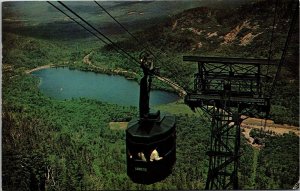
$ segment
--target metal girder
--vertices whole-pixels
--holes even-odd
[[[235,136],[240,132],[239,127],[240,123],[239,118],[235,117],[235,114],[222,109],[215,106],[212,107],[211,136],[211,142],[210,149],[207,153],[210,159],[209,162],[209,172],[206,183],[206,189],[236,189],[232,184],[237,185],[237,172],[238,158],[240,155],[238,147],[239,147],[239,136]]]
[[[205,189],[238,189],[238,165],[240,153],[240,125],[242,121],[241,115],[262,116],[269,113],[270,107],[269,98],[264,97],[262,94],[261,82],[262,78],[260,65],[274,65],[275,61],[268,62],[268,60],[262,59],[223,58],[211,57],[183,56],[183,61],[193,61],[198,63],[198,72],[195,76],[194,87],[194,91],[185,95],[185,103],[193,110],[199,108],[203,110],[211,116],[211,137],[210,150],[206,153],[209,157],[209,170]]]
[[[216,57],[209,57],[191,56],[183,56],[183,61],[201,62],[212,63],[219,63],[238,64],[251,64],[270,65],[278,65],[275,63],[279,61],[277,60],[271,60],[269,63],[267,59],[256,59],[234,58]]]

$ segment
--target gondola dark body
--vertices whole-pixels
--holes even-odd
[[[143,184],[151,184],[163,180],[172,172],[172,168],[176,160],[176,121],[175,116],[168,114],[161,114],[159,111],[155,113],[150,113],[149,104],[152,76],[155,72],[155,69],[152,63],[146,55],[141,55],[141,65],[144,75],[140,82],[140,93],[139,108],[140,114],[139,118],[134,118],[128,123],[128,127],[126,131],[126,142],[127,174],[133,182]]]
[[[127,131],[126,132],[127,164],[127,174],[134,182],[144,184],[151,184],[164,179],[172,172],[172,168],[176,160],[176,144],[175,117],[171,115],[161,115],[158,120],[150,121],[142,121],[138,118],[134,119],[129,122]],[[153,149],[157,150],[162,159],[158,161],[149,161],[150,155]],[[140,152],[146,153],[145,154],[147,161],[144,161],[135,157],[130,158],[129,153],[137,153]]]

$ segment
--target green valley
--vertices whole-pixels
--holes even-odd
[[[39,89],[40,80],[26,71],[46,65],[113,75],[118,71],[127,71],[119,74],[138,82],[142,75],[140,66],[127,59],[108,45],[103,43],[59,12],[46,2],[27,2],[2,2],[2,9],[2,129],[2,190],[168,190],[204,189],[208,171],[209,160],[206,154],[210,145],[210,120],[203,111],[193,112],[181,99],[172,103],[156,106],[152,109],[173,114],[177,117],[176,134],[177,139],[176,162],[172,174],[163,181],[149,185],[136,184],[130,180],[126,173],[126,159],[125,130],[112,122],[127,122],[138,115],[138,107],[124,106],[83,98],[59,100],[43,95]],[[112,39],[115,43],[137,59],[144,46],[148,46],[160,61],[154,64],[160,68],[160,75],[169,79],[188,91],[193,90],[194,76],[197,65],[181,61],[184,55],[216,56],[252,58],[267,58],[271,35],[275,1],[271,0],[237,0],[229,2],[204,0],[200,1],[105,1],[102,5],[142,42],[136,42],[91,1],[77,2],[69,1],[65,3],[76,11]],[[239,189],[291,189],[299,178],[299,137],[293,133],[279,135],[252,129],[250,135],[263,141],[261,148],[255,148],[241,135],[241,151],[239,174]],[[271,102],[271,119],[278,123],[299,126],[299,26],[298,21],[293,33],[285,64],[281,71]],[[272,59],[280,59],[289,26],[290,18],[288,13],[292,0],[280,1],[274,34]],[[164,82],[154,78],[152,88],[176,92],[171,86]],[[277,67],[261,69],[274,77]]]

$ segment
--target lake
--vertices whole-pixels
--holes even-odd
[[[63,100],[65,99],[78,98],[82,97],[85,98],[94,99],[105,102],[128,106],[138,106],[139,100],[139,85],[136,81],[128,80],[124,76],[100,74],[92,72],[88,72],[76,70],[71,70],[67,68],[48,68],[32,72],[32,75],[40,78],[41,82],[39,86],[41,92],[50,97]],[[180,98],[177,94],[159,90],[152,90],[150,94],[150,105],[152,106],[174,102]]]

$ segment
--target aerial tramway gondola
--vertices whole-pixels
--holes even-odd
[[[224,64],[230,68],[233,64],[237,64],[242,65],[240,58],[186,57],[186,61],[196,61],[201,68],[196,76],[196,81],[195,92],[185,96],[185,103],[193,109],[197,107],[201,107],[208,112],[212,111],[214,116],[212,119],[212,127],[216,127],[217,131],[212,131],[212,137],[211,139],[217,147],[211,144],[212,149],[218,149],[206,153],[211,157],[215,157],[210,160],[208,176],[207,175],[206,189],[221,189],[228,188],[231,184],[233,189],[238,189],[238,165],[240,141],[240,135],[239,126],[241,121],[238,117],[234,123],[236,124],[236,145],[233,152],[220,152],[220,147],[229,148],[227,144],[218,144],[223,141],[220,133],[227,133],[227,141],[233,137],[228,137],[228,130],[233,128],[231,120],[235,118],[225,113],[224,106],[228,107],[227,102],[231,103],[234,101],[238,103],[231,106],[238,106],[238,111],[247,107],[242,103],[243,99],[250,108],[254,105],[259,112],[269,112],[270,106],[268,101],[272,96],[279,76],[280,70],[285,60],[288,46],[298,14],[299,1],[292,1],[296,3],[287,38],[279,64],[268,95],[262,94],[260,86],[260,69],[249,78],[244,75],[237,76],[231,69],[226,72],[226,77],[220,75],[220,71],[216,71],[217,75],[213,76],[213,79],[209,79],[211,83],[219,76],[219,86],[210,86],[207,84],[208,78],[212,76],[213,72],[209,73],[202,66],[212,63]],[[159,111],[155,113],[150,113],[149,102],[149,96],[151,85],[152,77],[156,72],[152,62],[148,60],[148,55],[141,55],[141,62],[138,61],[122,48],[113,42],[105,35],[73,11],[62,2],[58,2],[88,26],[85,26],[56,6],[52,3],[48,1],[52,6],[72,20],[105,44],[110,45],[118,52],[128,59],[140,64],[144,74],[140,84],[140,114],[139,118],[134,119],[129,122],[126,132],[126,142],[127,174],[135,183],[150,184],[162,180],[168,176],[171,172],[176,160],[176,120],[174,116],[160,113]],[[250,92],[240,91],[233,90],[238,86],[248,86],[247,83],[240,83],[241,79],[250,81]],[[276,8],[279,0],[276,0],[275,13],[273,24],[273,28],[270,46],[268,63],[269,68],[271,58],[273,35],[275,24]],[[95,0],[95,2],[141,45],[142,45],[129,31],[114,18],[101,6]],[[225,131],[218,131],[224,128],[222,116],[224,112],[228,117],[226,126],[230,128]],[[233,171],[231,174],[222,170],[234,161]],[[254,68],[260,68],[259,63],[255,63],[249,59],[244,59],[248,65],[254,65]],[[253,91],[252,80],[257,84],[257,91]],[[249,68],[245,68],[239,67],[241,72],[250,71]],[[221,157],[225,158],[225,162],[219,163]],[[229,176],[228,181],[225,181],[225,176]],[[225,78],[230,83],[224,83]],[[238,97],[233,101],[232,96]],[[221,100],[225,102],[225,104],[220,104]],[[233,81],[239,82],[234,85]],[[218,111],[219,117],[215,116]],[[102,35],[103,39],[97,35]],[[215,139],[213,135],[217,135]],[[215,87],[215,90],[210,87]]]
[[[175,116],[167,114],[162,114],[158,111],[154,113],[150,113],[149,102],[152,77],[156,70],[153,66],[153,62],[149,58],[147,54],[143,53],[141,56],[141,67],[143,70],[144,75],[140,82],[139,118],[135,118],[128,123],[128,127],[126,131],[127,172],[132,181],[143,184],[150,184],[164,179],[172,172],[172,168],[176,160],[176,121]]]
[[[63,3],[59,1],[58,3],[60,4],[88,26],[85,26],[73,18],[51,2],[47,1],[51,5],[83,28],[105,44],[111,43],[112,47],[118,52],[130,60],[140,64],[144,74],[140,84],[140,114],[139,118],[134,119],[129,122],[126,132],[127,169],[127,174],[134,182],[144,184],[150,184],[164,179],[172,172],[172,168],[176,160],[176,132],[175,128],[176,122],[175,116],[167,114],[161,114],[159,111],[155,113],[150,113],[149,102],[149,97],[151,86],[152,76],[158,74],[147,54],[142,53],[140,56],[142,60],[138,61],[127,52],[112,41],[105,35]],[[104,39],[103,39],[97,35],[101,35]],[[148,49],[147,51],[154,55]]]

